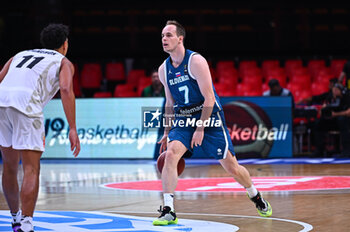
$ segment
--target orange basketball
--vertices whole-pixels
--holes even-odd
[[[160,155],[159,156],[157,160],[157,167],[159,172],[162,173],[162,168],[163,170],[164,163],[166,152],[164,152]],[[178,176],[181,175],[184,170],[185,166],[185,162],[184,158],[181,158],[178,163],[177,169],[178,173]]]

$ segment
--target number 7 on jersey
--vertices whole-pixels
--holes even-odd
[[[183,103],[188,104],[189,102],[189,90],[187,85],[183,85],[185,86],[182,86],[178,88],[180,92],[181,91],[184,91],[184,96],[185,102]]]

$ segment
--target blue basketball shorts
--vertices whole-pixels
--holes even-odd
[[[169,142],[174,141],[179,141],[193,154],[199,154],[202,156],[212,157],[218,160],[226,158],[229,150],[233,156],[235,155],[233,145],[231,140],[230,135],[225,122],[223,110],[218,112],[213,113],[210,118],[217,122],[217,120],[221,121],[221,126],[211,126],[205,127],[204,136],[201,146],[195,146],[192,150],[191,143],[193,134],[197,128],[194,126],[183,126],[179,123],[173,126],[168,135]],[[200,117],[200,114],[197,115]]]

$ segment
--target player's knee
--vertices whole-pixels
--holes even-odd
[[[176,161],[176,156],[174,152],[170,150],[166,151],[167,155],[166,153],[165,163],[165,166],[176,166],[177,162]]]

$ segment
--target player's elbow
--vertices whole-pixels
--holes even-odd
[[[213,106],[215,104],[216,98],[215,100],[215,95],[213,94],[209,94],[211,95],[205,96],[205,105],[209,106]]]
[[[61,95],[69,95],[71,94],[73,90],[72,91],[72,86],[68,85],[61,85],[60,87],[60,91]]]

